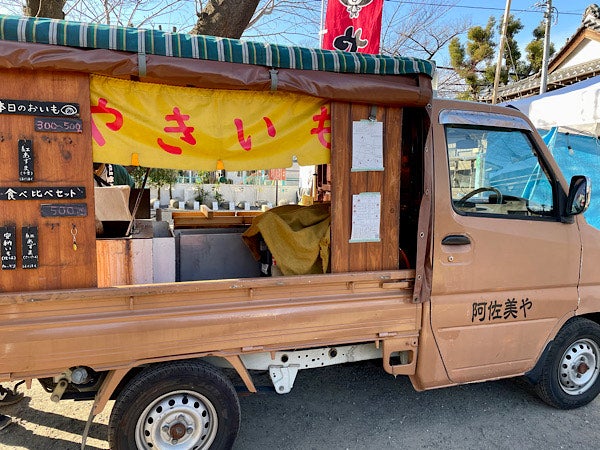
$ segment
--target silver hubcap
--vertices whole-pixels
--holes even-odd
[[[582,339],[575,342],[567,348],[562,357],[558,372],[560,384],[563,391],[570,395],[579,395],[587,391],[594,383],[598,377],[599,371],[599,366],[600,349],[596,343],[589,339]]]
[[[209,448],[215,438],[218,427],[217,413],[211,402],[205,397],[193,391],[182,390],[168,393],[158,398],[147,407],[138,419],[135,432],[136,443],[138,449],[200,450]]]

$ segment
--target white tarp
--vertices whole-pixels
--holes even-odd
[[[569,86],[543,94],[504,103],[516,107],[528,116],[537,129],[549,129],[553,127],[560,127],[560,131],[590,135],[595,137],[600,136],[600,75]]]

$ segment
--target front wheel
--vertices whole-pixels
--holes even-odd
[[[109,438],[110,448],[115,450],[142,449],[160,450],[165,449],[187,450],[226,449],[231,448],[239,430],[240,418],[240,406],[235,390],[228,378],[211,365],[198,361],[177,361],[146,368],[131,380],[118,397],[112,411],[109,423]]]
[[[600,391],[600,325],[587,319],[576,317],[567,322],[557,335],[545,359],[540,377],[536,387],[536,391],[541,399],[552,406],[562,409],[573,409],[587,404],[596,398]]]

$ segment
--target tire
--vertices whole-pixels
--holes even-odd
[[[540,378],[536,386],[536,392],[541,399],[550,405],[560,409],[574,409],[585,405],[594,400],[600,392],[600,325],[587,319],[576,317],[567,322],[559,332],[552,344],[543,364]]]
[[[200,361],[178,361],[150,366],[138,374],[129,382],[116,399],[109,421],[108,440],[112,450],[146,449],[159,450],[167,448],[173,450],[193,449],[200,450],[223,450],[231,448],[239,430],[240,422],[240,407],[238,397],[230,380],[213,366]]]

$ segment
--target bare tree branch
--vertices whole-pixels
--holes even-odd
[[[416,56],[431,59],[454,37],[466,31],[471,25],[469,20],[449,21],[441,20],[453,7],[458,1],[437,0],[429,5],[416,5],[400,2],[384,21],[386,26],[382,41],[383,52],[394,55],[398,54]]]

